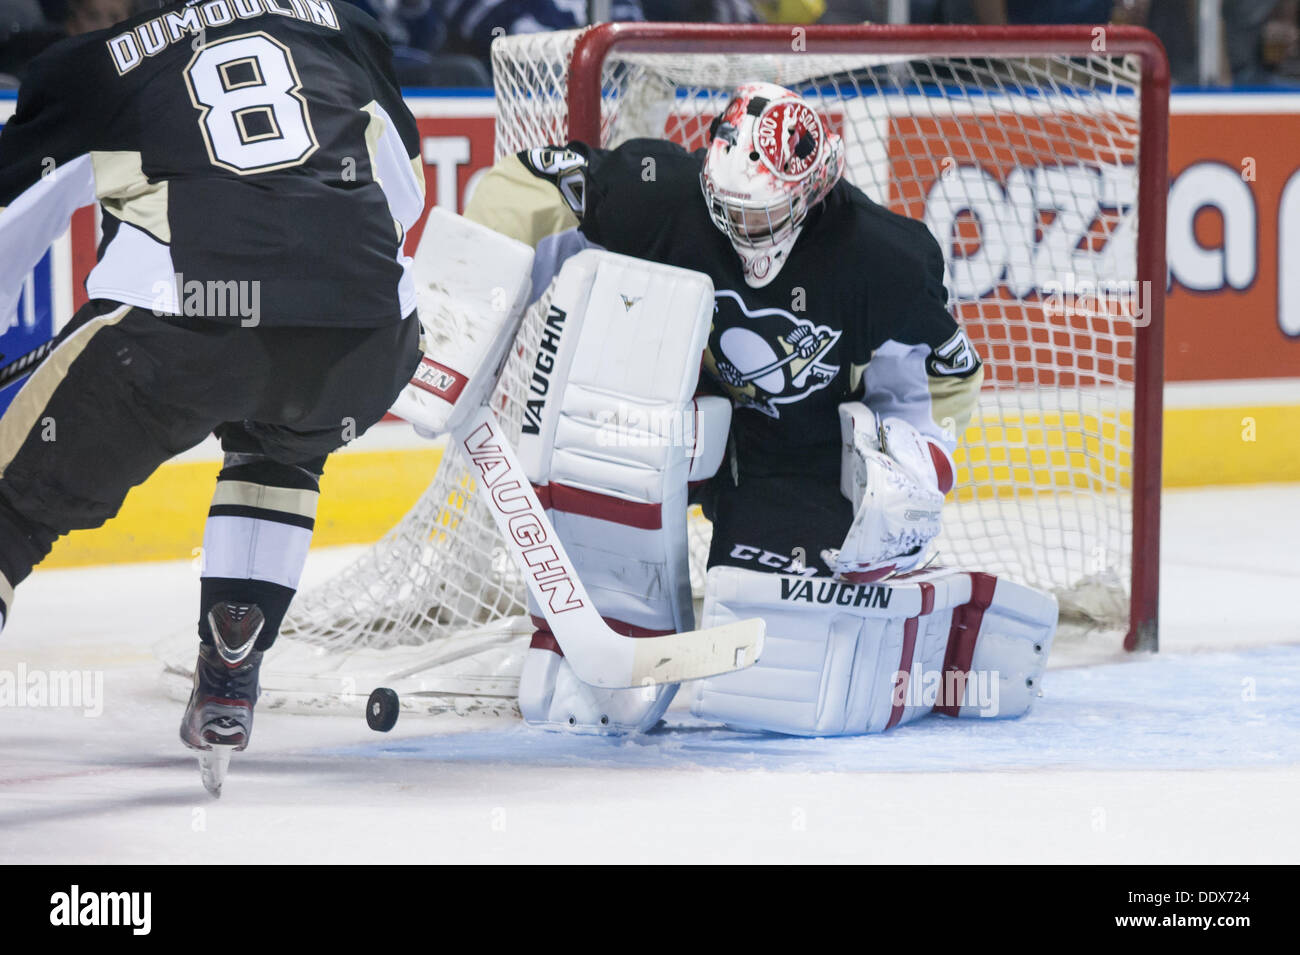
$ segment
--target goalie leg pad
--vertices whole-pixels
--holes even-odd
[[[599,689],[579,680],[544,627],[544,621],[527,652],[521,676],[518,699],[521,714],[528,724],[547,729],[590,735],[626,735],[648,731],[658,723],[675,696],[679,684],[658,685],[626,689]]]
[[[412,423],[420,433],[430,438],[454,428],[465,415],[488,399],[530,294],[533,250],[526,245],[462,217],[436,207],[430,210],[414,261],[418,312],[422,328],[421,345],[423,356],[412,377],[392,407],[392,413]]]
[[[856,584],[840,580],[759,573],[732,567],[714,567],[708,574],[703,625],[708,626],[756,615],[769,623],[764,652],[754,667],[693,684],[692,713],[742,729],[810,736],[853,735],[880,732],[938,712],[961,716],[1019,716],[1037,695],[1056,624],[1056,602],[1052,596],[988,576],[943,569],[916,573],[884,583]]]
[[[706,418],[713,469],[722,456],[714,448],[723,414],[710,404],[702,414],[693,396],[712,313],[713,287],[706,275],[597,250],[587,250],[567,259],[551,291],[543,340],[530,388],[518,453],[594,604],[611,628],[624,633],[660,634],[693,629],[686,519],[688,480]],[[525,662],[519,703],[526,720],[547,727],[599,733],[631,732],[654,725],[668,705],[676,688],[598,690],[576,681],[534,606],[540,628]]]
[[[972,599],[953,611],[953,623],[945,667],[946,674],[970,674],[946,689],[948,699],[937,704],[934,712],[956,717],[1015,718],[1027,712],[1041,692],[1043,676],[1058,622],[1058,608],[1054,596],[990,574],[968,574],[972,582]],[[967,689],[960,682],[968,679],[984,680],[986,685]],[[992,705],[979,705],[978,700],[993,700]]]

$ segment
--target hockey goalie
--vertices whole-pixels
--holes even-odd
[[[946,306],[941,248],[922,223],[892,213],[843,180],[843,145],[822,117],[793,91],[756,82],[740,88],[710,129],[706,148],[694,154],[663,140],[631,140],[609,151],[580,143],[534,149],[502,160],[479,182],[466,217],[534,247],[532,289],[553,289],[525,413],[521,455],[599,610],[612,628],[634,637],[688,629],[693,624],[685,512],[689,501],[700,503],[713,526],[702,625],[758,615],[768,623],[765,647],[756,666],[688,684],[693,714],[738,728],[804,735],[871,734],[935,713],[961,717],[1020,716],[1036,696],[1058,619],[1054,597],[988,574],[931,567],[945,497],[953,487],[955,442],[972,414],[983,377],[982,362]],[[599,690],[577,679],[540,613],[533,613],[536,629],[522,674],[519,702],[525,720],[539,726],[605,735],[643,731],[659,722],[678,686]]]

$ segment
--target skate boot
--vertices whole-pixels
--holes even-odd
[[[219,797],[231,754],[246,749],[251,735],[254,708],[259,694],[258,676],[263,653],[253,648],[266,620],[256,604],[222,602],[212,607],[208,614],[208,621],[213,637],[214,645],[201,645],[195,668],[194,687],[180,726],[180,738],[186,746],[199,751],[200,770],[204,785],[212,795]]]

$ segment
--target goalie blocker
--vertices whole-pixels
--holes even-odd
[[[421,361],[390,410],[413,425],[423,436],[432,438],[458,427],[489,397],[516,332],[531,291],[532,248],[436,206],[429,211],[414,261],[418,313],[421,325]]]

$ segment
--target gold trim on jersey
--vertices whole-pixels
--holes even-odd
[[[217,482],[211,504],[215,506],[226,505],[252,507],[295,515],[315,520],[319,493],[311,490],[270,486],[251,482],[221,479]]]
[[[517,156],[512,155],[497,162],[483,177],[477,185],[464,212],[466,218],[535,247],[541,239],[576,227],[580,222],[554,184],[531,173]]]
[[[142,154],[137,151],[92,151],[90,154],[94,176],[96,196],[108,213],[145,231],[164,244],[170,243],[171,237],[168,213],[169,191],[167,180],[151,183],[142,170]]]
[[[62,384],[72,365],[100,330],[117,324],[134,306],[124,305],[114,311],[90,320],[72,333],[53,350],[35,370],[15,397],[0,421],[0,478],[36,426],[58,387]]]
[[[967,427],[975,410],[984,378],[984,367],[982,363],[973,373],[963,377],[947,375],[943,376],[927,375],[927,386],[930,399],[930,415],[935,425],[959,438]],[[849,385],[850,393],[857,393],[868,365],[854,363],[850,368]]]
[[[386,128],[386,123],[377,102],[372,100],[360,109],[369,115],[364,135],[372,180],[383,190],[384,186],[379,171],[378,154],[379,146]],[[399,242],[404,241],[405,231],[400,221],[393,217],[395,232]],[[423,180],[421,176],[421,193],[423,196]]]
[[[936,424],[958,437],[966,430],[977,404],[980,391],[984,378],[984,367],[982,363],[974,372],[964,377],[927,375],[932,417]]]
[[[425,165],[422,156],[416,156],[409,159],[413,175],[416,182],[422,200],[426,199]]]
[[[383,189],[383,181],[379,174],[378,156],[380,143],[387,129],[382,109],[377,102],[372,100],[361,109],[370,116],[364,135],[373,181]],[[426,186],[422,156],[408,157],[413,182],[422,201],[426,199]],[[405,231],[400,221],[393,219],[399,242],[405,239]]]

